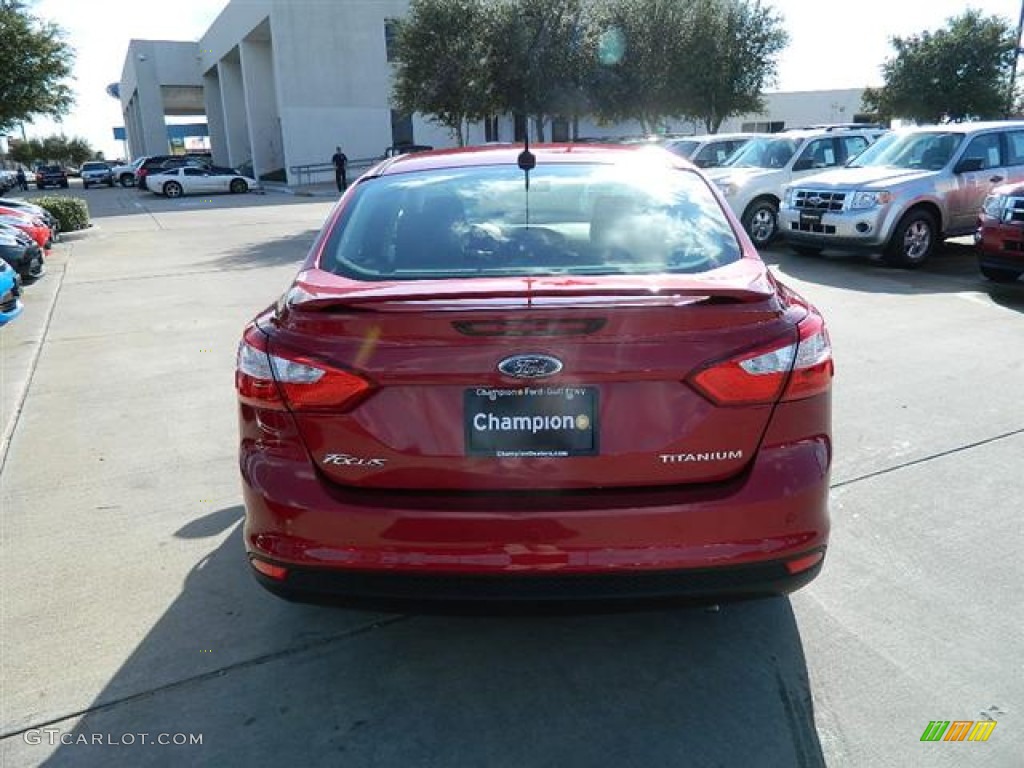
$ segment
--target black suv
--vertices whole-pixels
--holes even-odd
[[[146,177],[150,174],[163,170],[185,166],[210,167],[210,159],[205,155],[158,155],[147,157],[136,170],[136,186],[142,190],[147,190]]]
[[[42,165],[37,168],[35,175],[35,184],[38,190],[42,190],[48,186],[56,186],[68,189],[69,185],[68,177],[64,168],[58,165]]]

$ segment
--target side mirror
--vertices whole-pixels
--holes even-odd
[[[979,171],[984,169],[985,161],[983,158],[973,157],[961,159],[953,170],[955,174],[966,173]]]
[[[792,171],[797,171],[808,170],[812,168],[812,162],[810,158],[802,158],[794,163]]]

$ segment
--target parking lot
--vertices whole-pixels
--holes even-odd
[[[968,244],[948,244],[932,263],[916,273],[885,269],[868,257],[800,258],[781,248],[764,253],[766,262],[825,312],[835,349],[833,531],[825,568],[816,582],[787,599],[598,616],[490,617],[405,616],[286,604],[264,593],[248,573],[241,537],[233,375],[236,344],[243,324],[284,290],[334,200],[331,196],[299,197],[278,193],[165,200],[130,189],[71,189],[89,201],[95,227],[66,237],[53,251],[47,277],[26,290],[25,314],[0,333],[3,420],[0,533],[3,560],[0,764],[14,766],[200,765],[463,766],[1021,766],[1024,752],[1024,612],[1020,491],[1024,452],[1024,282],[997,286],[980,279]],[[986,743],[922,743],[920,737],[931,720],[997,720]],[[201,744],[159,744],[157,736],[201,735]]]

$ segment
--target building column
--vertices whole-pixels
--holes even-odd
[[[283,168],[284,164],[280,124],[275,83],[272,46],[268,41],[243,41],[240,45],[240,61],[249,131],[249,140],[253,155],[252,160],[254,176],[258,177],[263,174]]]
[[[249,130],[245,102],[244,88],[239,56],[236,49],[218,63],[218,75],[220,83],[228,159],[228,166],[235,167],[252,163],[252,152],[249,143]]]
[[[215,67],[203,75],[203,83],[204,101],[212,153],[214,164],[222,166],[230,165],[222,95],[218,71]]]

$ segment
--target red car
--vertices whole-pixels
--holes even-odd
[[[42,220],[23,210],[0,206],[0,222],[14,226],[31,236],[40,248],[47,249],[52,246],[52,231]]]
[[[995,188],[986,199],[978,220],[978,228],[975,234],[980,270],[985,277],[996,282],[1014,282],[1024,274],[1024,185],[1004,185]]]
[[[814,307],[770,274],[721,197],[692,165],[661,149],[576,145],[418,153],[386,160],[363,176],[338,202],[289,291],[247,325],[238,352],[236,382],[240,412],[240,465],[246,509],[244,540],[257,580],[276,594],[301,601],[335,595],[350,601],[550,601],[696,597],[703,600],[784,593],[811,581],[822,565],[828,533],[832,356],[824,321]]]

